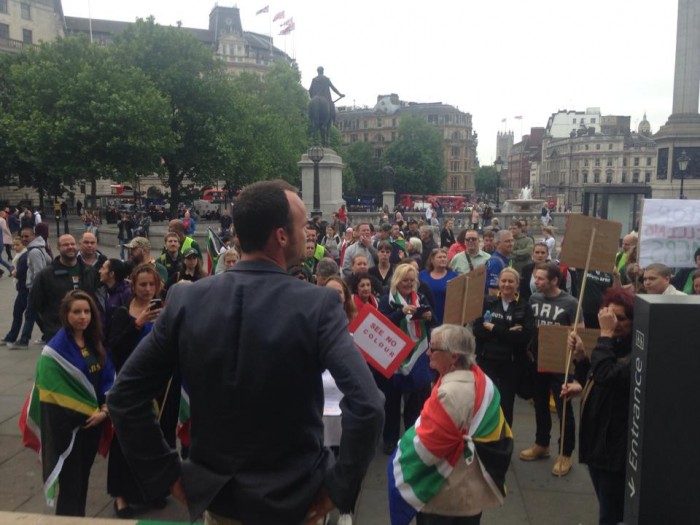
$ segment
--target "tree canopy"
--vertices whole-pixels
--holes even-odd
[[[475,189],[477,193],[491,195],[495,195],[497,184],[497,172],[493,166],[482,166],[477,169],[474,174]]]
[[[407,115],[402,117],[399,124],[397,140],[385,151],[383,159],[395,169],[395,188],[400,188],[402,192],[411,193],[436,193],[440,191],[446,175],[444,164],[444,154],[442,138],[440,132],[420,117]]]

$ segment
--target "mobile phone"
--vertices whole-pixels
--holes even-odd
[[[412,320],[420,318],[425,312],[430,311],[430,306],[420,305],[416,310],[412,316],[411,318]]]
[[[162,308],[162,300],[158,298],[156,299],[151,299],[149,309],[152,310],[156,310]]]

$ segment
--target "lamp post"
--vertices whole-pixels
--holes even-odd
[[[313,145],[308,150],[307,154],[310,160],[313,162],[314,168],[313,177],[314,175],[313,188],[313,208],[311,214],[312,217],[321,216],[322,214],[320,203],[320,189],[319,168],[319,164],[324,156],[324,151],[322,146],[318,145]]]
[[[497,189],[496,198],[496,207],[495,212],[500,212],[500,175],[503,168],[504,162],[499,155],[497,159],[494,163],[494,165],[496,172],[496,191]]]
[[[684,181],[686,172],[690,158],[687,155],[685,150],[682,150],[681,154],[678,158],[677,161],[680,172],[681,179],[680,196],[681,200],[685,199],[684,192]]]

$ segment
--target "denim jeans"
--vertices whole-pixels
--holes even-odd
[[[23,315],[27,307],[28,299],[28,290],[25,288],[18,290],[13,309],[13,321],[10,330],[4,338],[6,342],[15,342],[20,332],[22,324]]]
[[[30,342],[35,321],[35,315],[32,308],[31,303],[27,302],[25,313],[25,319],[19,342],[23,344]]]

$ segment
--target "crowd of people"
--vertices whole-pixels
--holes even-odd
[[[479,523],[482,511],[504,502],[503,479],[511,451],[515,395],[533,400],[536,429],[533,445],[518,454],[523,462],[550,458],[553,407],[565,440],[552,465],[552,474],[565,477],[572,468],[577,435],[572,415],[561,425],[564,404],[569,415],[573,396],[588,396],[579,430],[580,461],[587,465],[600,505],[600,524],[621,522],[633,304],[634,294],[700,294],[700,249],[694,254],[697,268],[676,271],[661,264],[638,267],[636,233],[627,233],[610,273],[568,268],[557,260],[556,236],[548,223],[535,239],[526,220],[515,220],[506,228],[472,221],[456,232],[454,219],[405,220],[400,213],[378,225],[362,222],[350,225],[342,208],[327,222],[308,216],[292,188],[277,181],[255,184],[242,192],[232,213],[220,216],[221,251],[208,253],[213,263],[206,271],[203,252],[192,236],[194,217],[171,220],[159,251],[125,214],[117,224],[121,256],[109,259],[99,251],[96,233],[88,228],[78,240],[67,234],[57,238],[55,258],[42,223],[11,222],[7,211],[0,213],[0,229],[16,291],[12,326],[1,342],[13,350],[28,348],[35,322],[44,348],[37,370],[35,398],[29,397],[26,419],[38,413],[38,436],[48,497],[58,481],[57,514],[84,515],[90,469],[97,452],[109,452],[108,487],[117,517],[128,518],[143,510],[162,507],[168,494],[188,503],[193,519],[204,513],[208,524],[225,517],[246,522],[300,523],[305,516],[319,518],[336,506],[347,522],[376,443],[391,462],[397,485],[421,482],[421,469],[396,481],[402,457],[410,459],[414,443],[422,443],[439,462],[464,454],[466,465],[443,465],[449,484],[438,483],[428,500],[413,504],[419,524]],[[378,311],[411,341],[409,353],[389,378],[366,364],[353,344],[348,326],[362,311]],[[483,315],[467,327],[443,324],[448,281],[482,266],[486,273]],[[567,384],[563,375],[537,371],[538,327],[551,324],[573,326],[569,341],[575,360],[575,374]],[[343,425],[334,454],[323,451],[322,392],[330,388],[340,390]],[[489,423],[492,451],[479,469],[479,449],[468,444],[479,436],[475,419],[481,402],[500,405],[501,417]],[[574,328],[579,291],[586,284],[581,327],[600,329],[597,347],[586,352]],[[49,383],[82,400],[77,416],[63,420],[59,409],[75,412],[75,406],[40,396]],[[191,437],[177,453],[176,432],[184,395],[191,410]],[[194,463],[192,475],[204,487],[195,493],[182,482],[181,455]],[[117,434],[104,449],[104,431],[113,425]],[[407,502],[389,496],[392,513]],[[466,500],[455,496],[454,490],[472,490]],[[441,430],[426,436],[428,422]]]

